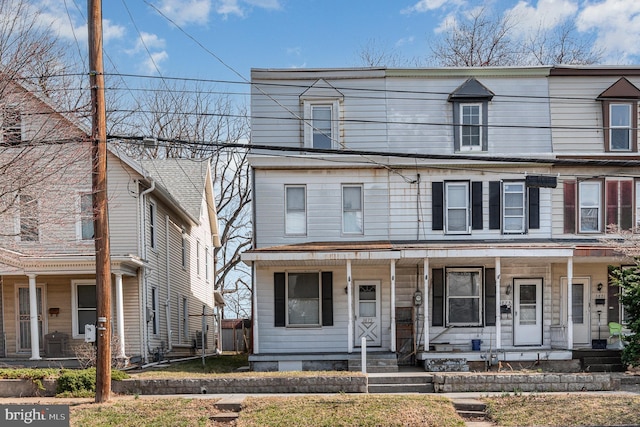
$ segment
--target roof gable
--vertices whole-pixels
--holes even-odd
[[[624,77],[622,77],[607,89],[598,96],[598,99],[618,98],[635,99],[640,99],[640,90]]]
[[[468,79],[448,96],[448,101],[457,100],[480,99],[492,100],[494,93],[488,89],[475,78],[473,77]]]
[[[323,79],[318,79],[307,89],[300,95],[300,100],[337,99],[343,100],[344,96],[341,92],[334,87],[325,80]]]

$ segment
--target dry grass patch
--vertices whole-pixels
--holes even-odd
[[[213,422],[210,418],[220,411],[214,407],[216,400],[210,399],[146,399],[119,400],[115,402],[98,404],[83,404],[70,407],[70,426],[79,427],[83,426],[90,427],[141,427],[145,426],[162,427],[187,427],[198,426],[209,427],[227,425]]]
[[[601,395],[571,393],[567,394],[539,394],[482,398],[487,404],[487,412],[493,422],[501,426],[563,426],[567,427],[593,425],[609,426],[622,425],[637,425],[640,421],[640,396],[626,395]]]
[[[302,426],[326,427],[349,426],[367,427],[390,426],[424,426],[443,427],[464,426],[464,422],[456,413],[450,400],[442,397],[422,395],[342,395],[250,398],[246,399],[238,421],[237,427],[281,427]]]

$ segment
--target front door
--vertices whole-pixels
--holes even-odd
[[[18,290],[18,352],[26,352],[31,350],[30,308],[29,287],[27,286],[20,286]],[[38,325],[40,350],[42,350],[44,345],[43,334],[43,289],[41,286],[37,286],[36,291],[36,296],[38,311]]]
[[[590,303],[590,283],[588,278],[579,277],[572,279],[572,298],[571,305],[573,324],[573,340],[574,348],[587,347],[591,347]],[[562,277],[563,300],[566,305],[566,295],[567,279]]]
[[[381,346],[381,329],[380,306],[380,281],[356,281],[355,286],[356,290],[355,295],[355,332],[354,336],[355,340],[355,346],[360,346],[362,337],[366,338],[367,345],[376,346]]]
[[[537,346],[542,345],[542,279],[514,279],[514,345],[528,345]]]

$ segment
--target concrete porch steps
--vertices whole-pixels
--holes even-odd
[[[573,357],[580,360],[580,365],[583,372],[624,372],[627,368],[621,363],[621,350],[601,349],[587,349],[583,350],[574,350]]]
[[[368,376],[368,393],[434,393],[433,376],[422,374],[399,373],[393,374],[373,374]]]
[[[460,416],[466,420],[477,421],[481,421],[486,420],[486,404],[476,399],[466,398],[453,398],[452,401],[454,407],[456,411]]]
[[[366,369],[367,373],[393,373],[398,371],[397,357],[395,353],[385,352],[377,353],[373,352],[367,354],[366,363]],[[348,371],[361,371],[362,365],[361,357],[348,359]]]

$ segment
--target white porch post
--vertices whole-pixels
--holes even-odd
[[[352,291],[352,274],[351,261],[347,260],[346,268],[347,280],[347,296],[348,318],[348,329],[347,333],[348,345],[348,353],[352,353],[354,344],[353,341],[353,335],[354,323],[353,314]]]
[[[30,320],[31,348],[31,360],[41,360],[39,349],[40,345],[39,341],[38,312],[36,278],[36,274],[28,274],[29,282],[29,298]]]
[[[572,351],[573,347],[573,326],[572,303],[572,290],[573,268],[573,258],[569,256],[567,263],[567,349]]]
[[[117,333],[119,344],[119,349],[118,353],[115,357],[122,358],[126,358],[125,347],[124,319],[123,296],[123,288],[122,273],[115,273],[116,290],[116,305],[117,327]]]
[[[256,286],[257,277],[256,274],[256,263],[252,262],[251,266],[252,270],[252,318],[253,316],[251,332],[253,336],[253,341],[252,345],[254,354],[260,354],[259,343],[260,345],[259,336],[259,329],[258,306],[258,286]]]
[[[500,282],[501,270],[501,259],[498,257],[496,257],[495,262],[495,287],[496,299],[495,316],[496,338],[496,343],[495,347],[498,351],[501,347],[501,315],[500,311],[501,301],[501,286]]]
[[[423,326],[424,336],[423,338],[424,342],[423,351],[428,352],[430,347],[429,338],[429,309],[428,311],[429,303],[429,290],[428,286],[429,282],[429,259],[424,257],[423,261],[423,265],[424,281],[423,285],[424,289],[423,294],[424,295],[422,304],[423,308]]]
[[[396,284],[395,280],[396,270],[396,261],[392,259],[391,264],[391,303],[390,311],[391,315],[391,336],[390,351],[395,353],[396,349]]]

